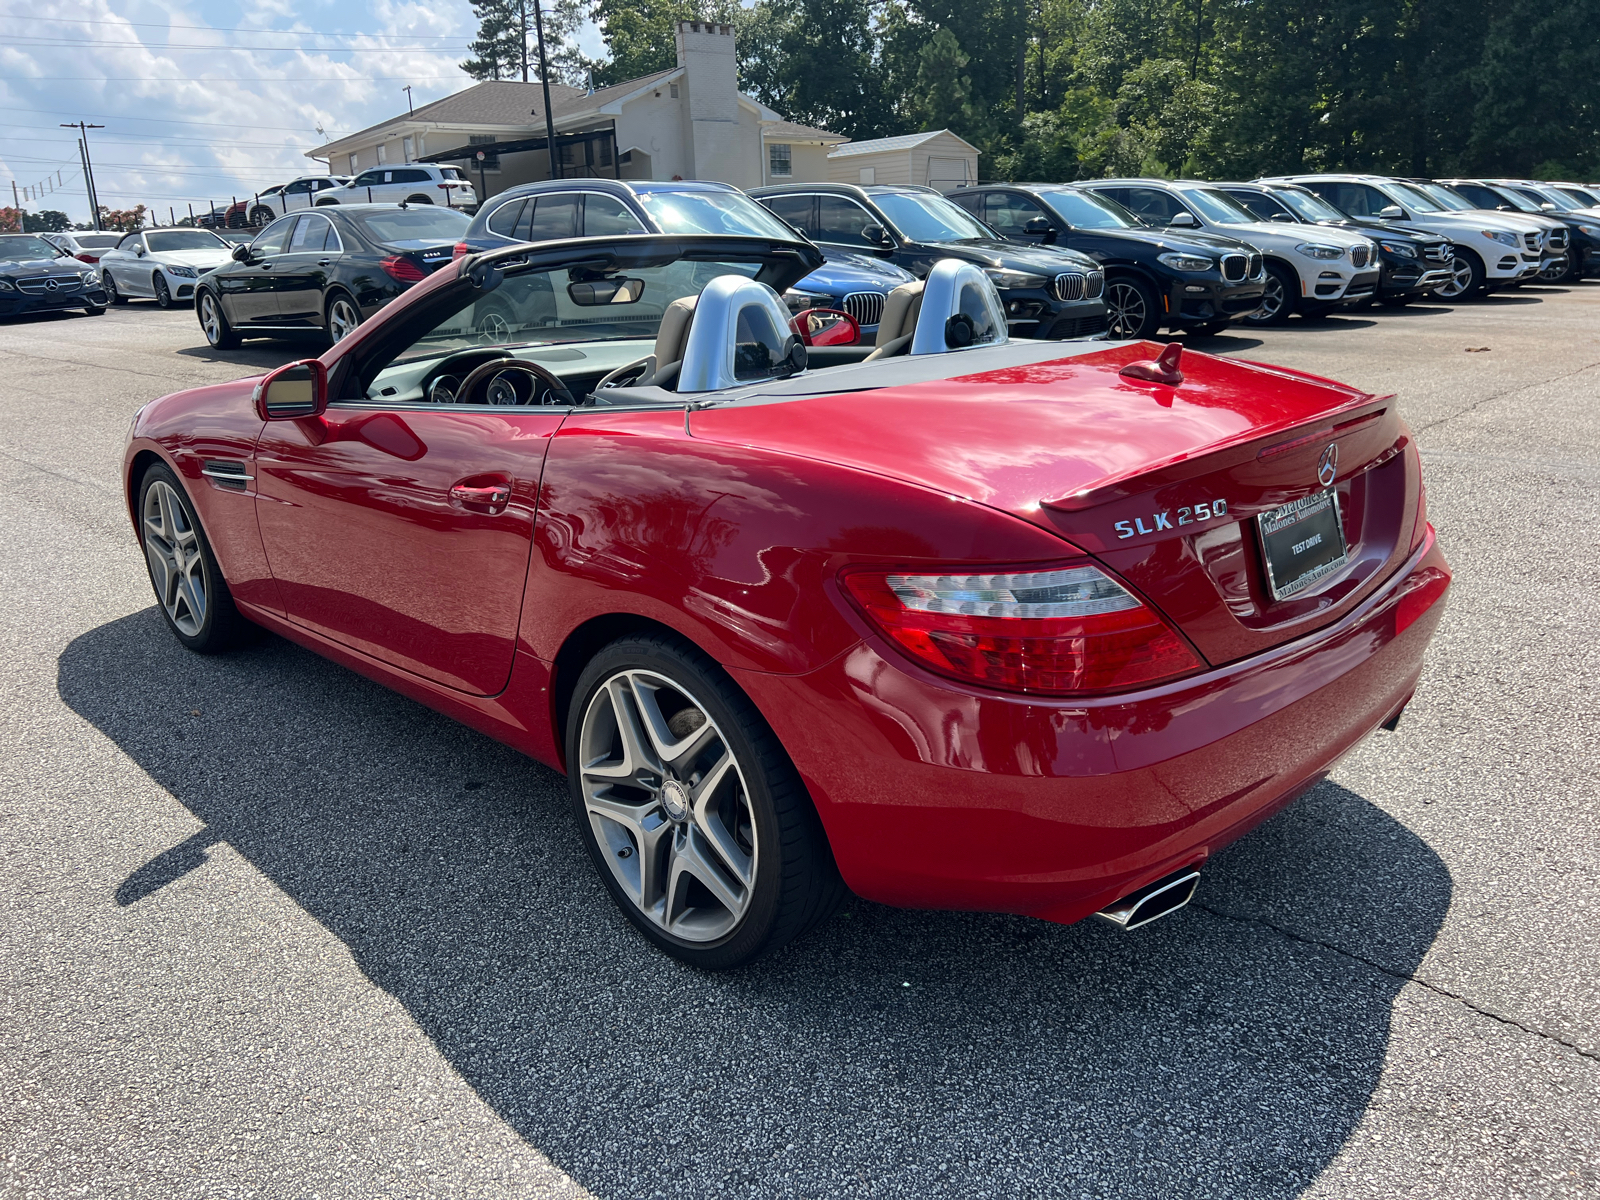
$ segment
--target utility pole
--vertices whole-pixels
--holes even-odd
[[[92,216],[92,222],[96,231],[101,231],[100,208],[92,174],[92,166],[88,146],[87,129],[102,129],[103,125],[89,124],[80,120],[76,123],[61,123],[61,127],[79,129],[81,134],[79,145],[85,176]]]
[[[23,232],[25,223],[23,216],[18,190],[15,180],[13,179],[11,183],[13,194],[13,208],[17,215],[17,232]]]
[[[408,100],[408,114],[414,115],[414,108],[412,102],[412,85],[406,85],[401,89],[407,94]]]
[[[559,178],[557,162],[556,139],[554,126],[548,77],[548,66],[539,0],[534,0],[534,11],[539,60],[539,71],[542,88],[549,160],[549,179]],[[526,40],[524,32],[524,56],[526,56]],[[523,74],[526,81],[526,66]]]

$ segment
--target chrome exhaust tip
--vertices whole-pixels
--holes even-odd
[[[1144,926],[1187,905],[1193,897],[1200,878],[1198,867],[1186,867],[1140,888],[1095,914],[1125,930],[1130,930]]]

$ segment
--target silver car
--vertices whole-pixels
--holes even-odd
[[[207,229],[167,228],[125,234],[115,247],[102,253],[99,264],[103,285],[113,304],[123,304],[134,298],[152,298],[162,309],[193,299],[199,278],[232,260],[232,246]]]

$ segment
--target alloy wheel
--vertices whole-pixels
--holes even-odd
[[[1139,337],[1148,317],[1145,301],[1139,289],[1126,282],[1114,282],[1106,287],[1104,299],[1108,315],[1108,330],[1111,337],[1117,339],[1133,339]]]
[[[336,343],[342,340],[356,329],[361,320],[359,313],[349,299],[343,296],[337,296],[330,305],[328,312],[328,330],[331,340]]]
[[[578,743],[582,801],[596,841],[621,890],[648,921],[674,937],[693,943],[713,942],[732,932],[751,905],[759,859],[755,823],[743,773],[729,742],[701,702],[673,680],[645,669],[618,670],[595,690],[583,716]]]
[[[154,291],[156,301],[159,307],[164,309],[172,307],[173,301],[169,288],[163,276],[157,274],[154,279]]]
[[[157,595],[174,627],[185,636],[197,637],[204,625],[209,595],[203,556],[198,535],[179,496],[167,482],[157,479],[145,492],[142,515],[145,549],[151,576]]]
[[[1275,273],[1268,271],[1260,307],[1248,315],[1247,319],[1256,323],[1266,323],[1274,321],[1282,315],[1286,302],[1286,293],[1281,279]]]
[[[480,317],[474,324],[478,342],[485,345],[500,345],[509,340],[511,332],[509,323],[499,312],[490,312]]]
[[[119,303],[120,297],[113,278],[109,273],[102,271],[102,284],[103,288],[107,294],[108,302],[112,304]]]
[[[1465,293],[1471,285],[1473,272],[1471,265],[1464,257],[1458,256],[1453,260],[1450,280],[1435,289],[1434,294],[1442,299],[1451,299],[1459,297]]]
[[[1538,278],[1543,281],[1552,283],[1562,281],[1568,273],[1569,267],[1568,259],[1565,256],[1551,260],[1542,265]]]
[[[208,292],[204,292],[200,302],[200,320],[209,344],[214,346],[218,345],[222,336],[221,314],[216,299]]]

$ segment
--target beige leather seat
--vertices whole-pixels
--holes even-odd
[[[640,379],[639,383],[670,387],[675,379],[685,350],[698,296],[686,296],[672,301],[665,310],[659,327],[654,349],[652,371]]]
[[[909,349],[920,313],[924,288],[923,282],[917,281],[901,285],[889,293],[878,327],[875,348],[867,357],[866,361],[906,353]]]

